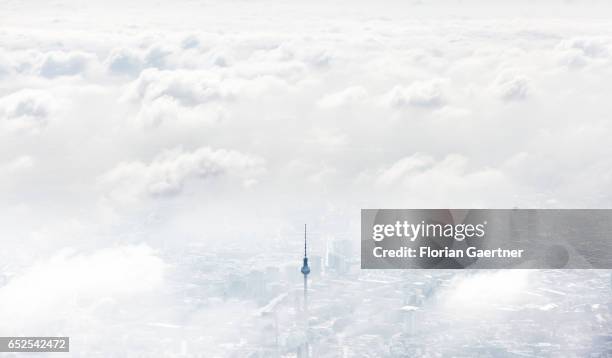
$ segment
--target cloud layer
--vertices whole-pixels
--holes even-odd
[[[0,187],[3,249],[0,253],[0,322],[17,321],[28,312],[8,310],[9,304],[33,298],[32,285],[44,284],[52,273],[65,275],[83,291],[61,286],[40,305],[49,310],[49,318],[23,320],[22,329],[78,330],[75,320],[54,327],[50,322],[73,309],[83,310],[96,323],[110,311],[119,320],[118,306],[135,307],[138,300],[151,300],[151,307],[125,319],[150,323],[146,314],[181,300],[175,296],[168,298],[163,249],[199,244],[232,243],[256,253],[269,252],[285,234],[305,222],[312,223],[322,235],[358,237],[360,207],[474,207],[603,208],[611,206],[612,168],[611,125],[612,23],[601,16],[611,9],[606,1],[521,1],[503,4],[486,1],[391,1],[384,5],[358,1],[309,2],[292,5],[274,0],[247,2],[228,1],[139,3],[62,1],[44,5],[30,1],[7,4],[0,11]],[[231,311],[248,312],[248,304],[227,303],[219,312],[200,310],[197,316],[230,322]],[[177,320],[183,314],[173,307],[167,315]],[[236,333],[228,322],[221,335]],[[164,297],[164,302],[154,301],[152,291]],[[103,301],[94,297],[108,291]],[[211,343],[218,332],[208,332]]]

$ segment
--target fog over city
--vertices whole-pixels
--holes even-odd
[[[279,1],[31,1],[0,1],[0,336],[71,336],[71,357],[294,357],[306,341],[312,357],[566,357],[603,356],[611,352],[611,273],[603,270],[519,270],[495,271],[361,270],[359,258],[360,208],[610,208],[612,180],[612,101],[612,5],[606,1],[315,1],[298,3]],[[304,223],[308,224],[308,253],[310,260],[308,316],[301,311]]]

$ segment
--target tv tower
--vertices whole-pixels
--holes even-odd
[[[307,277],[310,272],[310,269],[308,264],[307,249],[307,228],[305,223],[304,228],[304,252],[303,265],[301,271],[304,277],[304,294],[303,309],[305,328],[305,333],[304,354],[303,356],[307,358],[309,355],[308,332],[308,298],[307,294],[308,282]]]
[[[310,272],[310,269],[308,265],[307,248],[307,238],[306,223],[304,226],[304,252],[303,265],[301,269],[301,271],[304,276],[304,311],[307,311],[307,277]]]

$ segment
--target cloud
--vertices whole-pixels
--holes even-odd
[[[138,123],[155,127],[165,122],[180,121],[185,124],[198,122],[206,124],[216,123],[226,115],[227,109],[238,107],[234,103],[244,100],[255,100],[268,91],[277,89],[286,90],[286,83],[274,77],[265,75],[251,79],[239,74],[224,75],[214,71],[198,70],[168,70],[146,69],[140,73],[138,78],[127,86],[124,92],[123,99],[137,105],[139,109],[134,117]]]
[[[186,36],[181,40],[181,46],[184,50],[185,49],[197,48],[203,45],[203,41],[202,37],[198,34],[190,34]]]
[[[149,246],[141,245],[101,249],[89,254],[77,254],[69,250],[65,250],[48,259],[34,263],[26,270],[11,278],[4,286],[0,287],[0,326],[7,332],[20,332],[34,329],[38,331],[56,326],[60,322],[70,321],[75,312],[80,312],[81,319],[93,314],[100,305],[111,300],[116,305],[138,304],[138,298],[156,290],[163,284],[165,264]]]
[[[210,124],[218,122],[223,116],[223,111],[217,107],[210,107],[211,104],[234,100],[242,89],[242,84],[231,80],[226,80],[211,72],[203,71],[160,71],[156,69],[146,69],[125,90],[123,98],[138,105],[138,111],[133,118],[138,123],[147,127],[156,127],[161,125],[165,122],[200,123]]]
[[[326,67],[332,64],[332,62],[334,59],[334,55],[327,49],[324,48],[320,49],[310,49],[310,51],[306,52],[303,56],[304,61],[312,66],[319,67]]]
[[[150,47],[147,51],[144,58],[145,62],[151,67],[159,68],[162,69],[167,67],[170,56],[175,52],[170,47],[158,44],[157,44]]]
[[[7,75],[11,73],[13,70],[13,66],[14,66],[13,62],[10,58],[5,52],[0,49],[0,78],[2,78]]]
[[[433,156],[422,153],[416,153],[399,160],[386,167],[382,168],[373,179],[382,192],[387,192],[397,197],[390,202],[408,200],[417,207],[438,207],[448,205],[447,197],[454,198],[451,206],[479,206],[486,202],[493,206],[500,202],[509,202],[514,195],[520,195],[520,191],[516,188],[506,173],[499,168],[474,166],[468,157],[458,154],[449,154],[441,159],[437,159]],[[496,192],[495,200],[488,193]]]
[[[91,54],[82,52],[74,51],[67,52],[65,51],[52,51],[44,54],[39,65],[39,72],[41,76],[51,78],[61,76],[69,76],[81,74],[86,70],[90,63],[95,60],[95,56]]]
[[[435,163],[434,159],[430,156],[420,153],[416,153],[411,156],[403,158],[394,163],[391,167],[382,171],[377,180],[379,184],[387,185],[391,185],[400,180],[406,176],[424,169]]]
[[[198,63],[197,58],[195,60],[184,48],[180,48],[167,44],[168,40],[159,39],[145,49],[120,47],[112,49],[105,60],[105,66],[110,73],[117,75],[124,75],[132,77],[138,76],[144,69],[170,70],[183,67],[183,62],[189,63],[192,62]]]
[[[362,100],[366,98],[368,94],[366,89],[360,86],[351,86],[341,91],[329,94],[320,99],[317,103],[319,107],[326,108],[330,108],[339,107],[345,105],[349,105]]]
[[[106,65],[109,71],[116,74],[129,75],[134,76],[138,75],[143,68],[144,64],[139,53],[133,50],[126,48],[116,48],[111,51],[106,60]]]
[[[174,99],[184,106],[192,106],[218,100],[231,99],[237,94],[237,89],[231,83],[225,82],[216,73],[205,71],[160,71],[156,69],[147,69],[141,73],[137,80],[131,84],[126,94],[127,98],[140,100],[148,102],[164,97],[170,97]]]
[[[58,107],[55,98],[44,90],[24,89],[0,98],[0,121],[3,126],[10,129],[19,130],[36,130],[40,129],[48,124],[51,117]]]
[[[4,164],[0,165],[0,169],[2,169],[10,173],[17,173],[26,171],[32,168],[35,164],[35,160],[30,156],[26,155],[22,155]]]
[[[386,96],[386,102],[392,107],[397,108],[401,108],[409,106],[427,108],[436,108],[442,106],[446,101],[444,91],[444,87],[447,81],[440,79],[432,79],[434,80],[416,81],[407,86],[399,85],[395,86]]]
[[[197,123],[210,125],[215,124],[223,120],[224,116],[224,112],[222,108],[217,106],[211,107],[205,104],[205,103],[193,106],[183,106],[176,98],[169,96],[162,96],[142,105],[134,118],[138,124],[146,128],[152,128],[161,126],[166,122],[179,122],[178,125],[186,126]]]
[[[102,181],[111,185],[112,195],[120,200],[130,199],[134,196],[146,195],[150,197],[173,196],[180,194],[185,184],[189,179],[198,180],[204,180],[227,175],[241,178],[246,185],[263,172],[263,160],[257,157],[230,150],[219,149],[215,150],[207,147],[203,147],[191,152],[186,152],[180,149],[165,151],[148,164],[138,161],[122,163],[102,176]]]
[[[610,50],[612,46],[612,39],[598,36],[596,37],[576,37],[564,40],[561,41],[556,49],[569,51],[576,50],[586,57],[595,58],[608,58],[610,55]]]
[[[444,288],[440,293],[440,301],[441,309],[453,315],[471,316],[475,315],[480,316],[484,316],[494,314],[497,309],[496,305],[503,304],[518,304],[529,301],[530,297],[526,292],[533,284],[533,275],[530,270],[502,270],[498,271],[486,271],[481,274],[472,276],[459,276],[454,278],[449,284],[450,287]],[[479,318],[472,317],[474,320]]]
[[[526,76],[507,71],[503,71],[497,78],[494,84],[494,91],[500,99],[507,101],[515,101],[527,99],[531,92],[531,81]]]
[[[590,63],[604,62],[609,60],[612,47],[612,39],[600,36],[582,36],[580,37],[573,37],[560,41],[556,47],[559,59],[562,64],[572,68],[582,68],[586,66]]]
[[[298,62],[316,69],[324,68],[332,64],[334,57],[333,52],[323,45],[315,45],[306,40],[304,44],[294,40],[282,40],[279,42],[273,41],[269,49],[266,47],[258,49],[253,53],[252,60],[271,60],[281,62]]]

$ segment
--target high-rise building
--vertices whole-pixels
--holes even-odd
[[[349,262],[351,254],[351,245],[350,240],[332,238],[328,238],[326,245],[326,252],[325,256],[326,264],[326,272],[331,272],[335,274],[346,274],[349,270]]]

